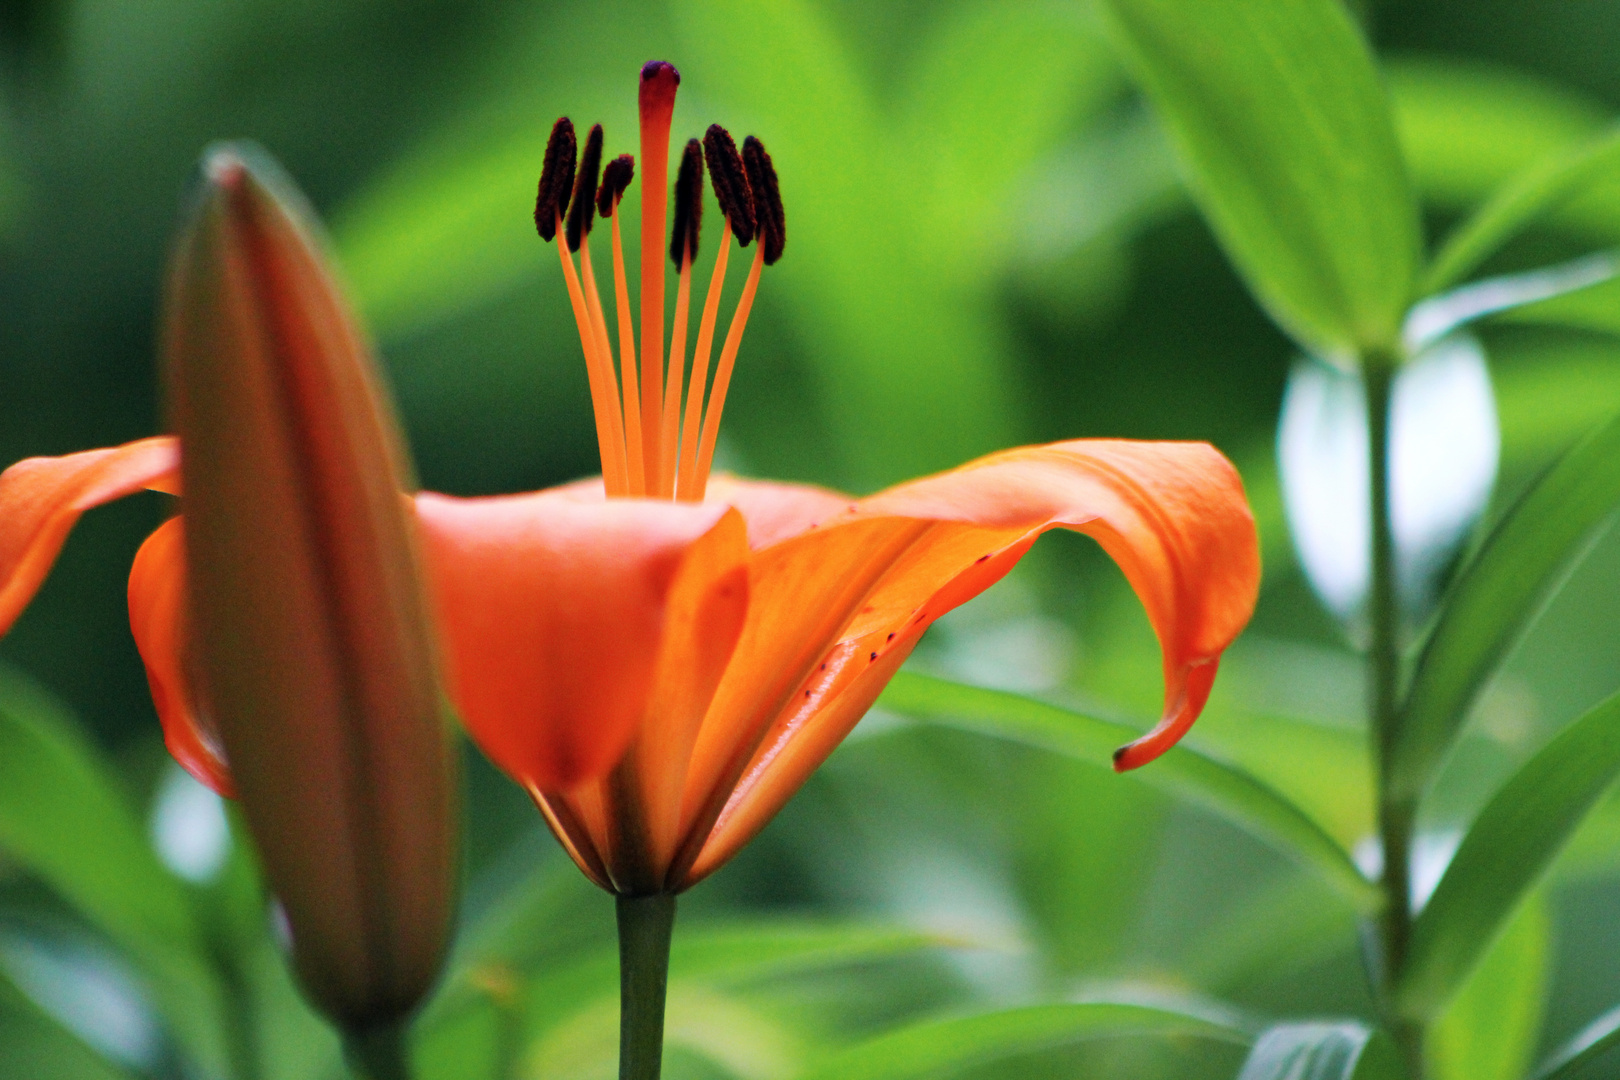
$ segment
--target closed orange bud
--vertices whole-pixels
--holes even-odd
[[[252,150],[228,146],[209,153],[194,209],[175,251],[166,296],[164,343],[174,431],[180,436],[184,538],[142,554],[163,564],[136,568],[139,583],[169,573],[185,584],[179,661],[199,728],[214,736],[291,930],[294,965],[311,1000],[358,1043],[397,1024],[420,1002],[440,972],[453,910],[457,833],[457,772],[420,577],[403,447],[366,343],[326,265],[310,214],[277,169]]]

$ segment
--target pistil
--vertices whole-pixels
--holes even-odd
[[[645,441],[645,491],[652,492],[662,472],[660,437],[663,387],[664,274],[662,260],[665,233],[669,139],[675,95],[680,79],[674,66],[664,61],[651,61],[642,68],[639,95],[641,162],[643,173],[641,251],[641,424]]]

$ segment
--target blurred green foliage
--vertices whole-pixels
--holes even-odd
[[[196,154],[211,139],[249,135],[273,150],[329,218],[340,259],[391,369],[424,485],[458,493],[527,490],[594,470],[588,391],[560,275],[525,225],[546,131],[557,114],[606,125],[610,152],[633,146],[633,73],[652,55],[681,66],[678,136],[717,122],[767,141],[781,174],[792,243],[764,283],[733,385],[721,455],[735,470],[866,490],[1014,442],[1091,435],[1211,439],[1242,469],[1261,527],[1267,580],[1252,628],[1231,652],[1191,744],[1214,769],[1235,765],[1300,808],[1289,829],[1357,853],[1372,823],[1360,664],[1352,639],[1316,602],[1289,545],[1272,446],[1293,347],[1248,293],[1265,253],[1229,263],[1177,172],[1178,133],[1138,94],[1089,5],[1041,0],[700,0],[519,3],[514,0],[2,0],[0,31],[0,462],[117,442],[160,429],[151,332],[166,242]],[[1315,1015],[1372,1020],[1352,899],[1314,864],[1174,785],[1131,782],[1042,741],[899,718],[899,702],[874,714],[750,849],[685,901],[670,1006],[671,1077],[880,1076],[885,1054],[911,1038],[959,1076],[1235,1076],[1263,1031],[1283,1055],[1368,1055],[1365,1027],[1275,1027]],[[168,506],[151,494],[86,519],[0,654],[0,1076],[337,1076],[338,1050],[287,980],[242,846],[201,884],[165,870],[143,838],[168,771],[121,603],[129,556]],[[1377,55],[1364,92],[1387,100],[1430,248],[1513,176],[1588,153],[1620,108],[1620,9],[1596,0],[1373,0],[1352,6]],[[610,1076],[614,1045],[609,906],[558,855],[520,791],[472,759],[465,924],[453,969],[418,1030],[424,1076]],[[1469,943],[1483,956],[1438,1015],[1430,1055],[1440,1078],[1521,1076],[1620,999],[1620,803],[1589,777],[1598,805],[1532,898]],[[1054,536],[1007,582],[935,628],[913,662],[919,670],[1049,698],[1096,725],[1141,726],[1158,712],[1161,681],[1152,632],[1116,570],[1086,541]],[[1479,695],[1420,819],[1419,861],[1432,884],[1464,829],[1508,780],[1546,767],[1538,751],[1619,686],[1620,539],[1602,534]],[[1620,298],[1611,284],[1533,306],[1481,325],[1501,420],[1503,462],[1488,525],[1563,451],[1620,405]],[[1521,215],[1469,258],[1473,277],[1527,271],[1620,243],[1620,189],[1607,180]],[[1361,325],[1279,271],[1259,293],[1330,337]],[[1410,268],[1406,225],[1382,220],[1389,266],[1339,265],[1375,309]]]

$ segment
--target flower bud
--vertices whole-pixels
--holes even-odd
[[[355,1043],[396,1026],[420,1002],[440,972],[452,917],[457,835],[455,749],[444,708],[408,502],[408,472],[397,427],[367,345],[324,260],[313,217],[276,167],[251,147],[225,146],[211,151],[168,278],[163,340],[174,430],[180,437],[187,626],[184,663],[197,716],[216,736],[274,892],[290,925],[294,965],[308,995]]]

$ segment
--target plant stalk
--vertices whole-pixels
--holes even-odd
[[[407,1042],[408,1024],[401,1022],[344,1034],[344,1053],[350,1068],[357,1080],[412,1080]]]
[[[1390,1030],[1401,1050],[1410,1080],[1423,1078],[1423,1029],[1402,1018],[1389,999],[1406,961],[1412,931],[1411,880],[1411,848],[1416,808],[1413,801],[1392,796],[1388,783],[1399,718],[1400,619],[1390,493],[1390,418],[1396,358],[1385,355],[1368,355],[1363,365],[1368,419],[1370,521],[1371,525],[1370,577],[1367,607],[1368,631],[1368,696],[1378,786],[1378,825],[1382,854],[1381,886],[1385,897],[1379,924],[1378,992]]]
[[[617,919],[619,935],[621,988],[620,1080],[660,1080],[670,945],[676,910],[675,895],[661,893],[643,896],[617,895]]]

